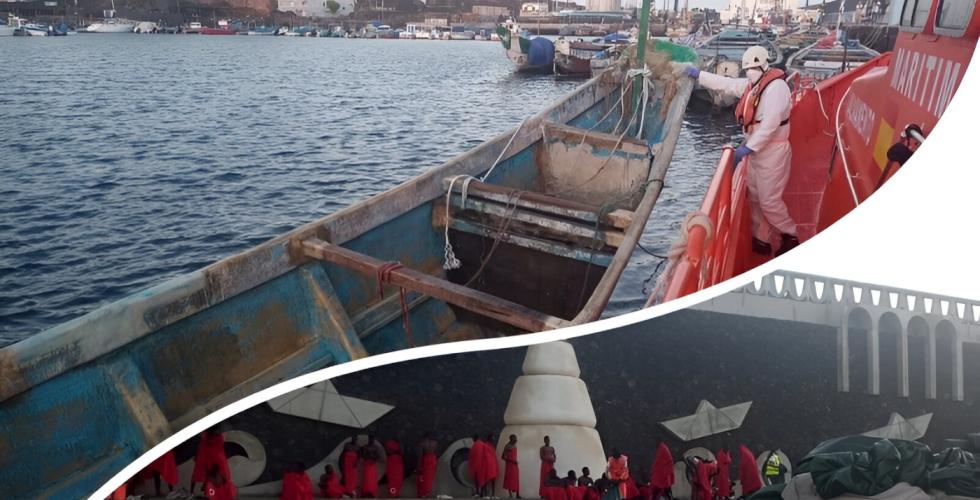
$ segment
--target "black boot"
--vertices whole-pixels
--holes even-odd
[[[767,256],[772,254],[772,249],[769,243],[754,237],[752,239],[752,248],[753,252]]]
[[[797,236],[783,233],[782,236],[782,242],[780,247],[777,251],[775,255],[777,257],[785,253],[799,245],[799,241]]]

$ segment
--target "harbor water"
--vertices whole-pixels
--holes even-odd
[[[12,343],[158,283],[199,268],[392,187],[516,125],[582,83],[577,80],[515,74],[499,43],[470,42],[261,37],[119,35],[0,39],[4,90],[0,95],[0,301],[0,346]],[[685,215],[698,207],[722,147],[738,132],[729,114],[689,108],[665,188],[647,226],[641,245],[651,253],[665,255]],[[638,248],[606,311],[606,317],[641,308],[661,260]]]

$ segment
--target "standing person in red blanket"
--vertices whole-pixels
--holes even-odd
[[[191,487],[190,491],[193,495],[196,483],[200,482],[203,484],[207,478],[207,474],[213,467],[217,467],[222,476],[229,482],[231,476],[224,449],[224,439],[220,429],[216,426],[206,430],[202,433],[196,454],[194,466],[191,479]]]
[[[324,474],[320,476],[319,484],[321,496],[326,498],[337,499],[344,496],[344,490],[339,478],[332,466],[328,464],[324,468]]]
[[[214,464],[209,469],[202,488],[206,496],[210,500],[237,500],[237,490],[230,480],[230,476],[225,473],[218,464]]]
[[[474,487],[473,494],[474,498],[483,496],[483,490],[486,480],[486,475],[488,471],[486,465],[486,454],[483,442],[478,435],[474,434],[472,438],[473,442],[469,451],[467,465],[470,477],[473,482]]]
[[[739,449],[740,460],[739,463],[739,478],[741,483],[742,493],[742,497],[747,497],[756,491],[762,488],[763,484],[761,474],[753,453],[745,445],[741,445]]]
[[[388,489],[388,498],[400,498],[402,487],[404,480],[404,462],[400,443],[396,440],[390,439],[385,442],[386,460],[386,474]]]
[[[360,493],[362,498],[374,498],[378,497],[378,482],[377,463],[381,457],[380,449],[379,448],[380,444],[375,440],[374,436],[369,436],[367,444],[360,449],[360,458],[362,459],[363,471]]]
[[[280,496],[280,500],[313,500],[313,488],[312,483],[305,471],[305,465],[301,463],[297,462],[284,472],[282,483],[282,490]]]
[[[726,448],[721,448],[716,455],[716,465],[717,471],[715,477],[716,499],[727,499],[732,496],[732,492],[730,476],[730,470],[731,458]]]
[[[427,433],[422,439],[419,446],[420,454],[417,477],[417,498],[428,498],[432,493],[433,486],[437,468],[438,461],[436,453],[437,443]]]
[[[618,499],[625,500],[631,498],[628,485],[630,478],[628,464],[628,456],[622,454],[619,450],[614,448],[612,451],[612,456],[609,457],[607,463],[607,471],[609,479],[615,483],[619,494]]]
[[[488,496],[495,499],[495,492],[496,480],[499,476],[499,464],[497,460],[494,435],[489,433],[484,441],[484,450],[485,454],[484,461],[484,465],[486,469],[484,496]]]
[[[356,443],[356,436],[352,436],[348,442],[344,444],[343,450],[339,461],[339,465],[342,476],[344,494],[348,496],[356,496],[357,491],[357,473],[358,451]]]
[[[653,500],[657,500],[661,498],[672,499],[672,487],[675,481],[673,459],[670,450],[664,443],[660,443],[657,450],[651,473],[651,492]]]
[[[539,492],[543,498],[544,496],[544,488],[546,484],[546,481],[554,469],[554,465],[556,461],[556,452],[550,443],[550,436],[543,436],[544,445],[539,449],[539,454],[541,462],[540,469],[540,481]]]
[[[168,486],[168,493],[173,492],[178,481],[178,473],[173,450],[169,450],[149,465],[140,475],[143,479],[153,477],[156,496],[160,497],[163,496],[161,490],[161,478]]]
[[[505,446],[502,455],[505,465],[503,488],[509,492],[509,497],[521,498],[520,493],[520,476],[518,460],[517,439],[517,435],[511,434],[509,437],[509,441]]]

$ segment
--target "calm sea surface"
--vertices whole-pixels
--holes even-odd
[[[439,164],[513,126],[579,85],[581,81],[515,74],[498,43],[250,37],[83,35],[57,38],[0,38],[0,345],[14,342],[162,281],[199,268],[389,188]],[[714,167],[718,148],[736,132],[728,115],[690,109],[665,189],[647,227],[642,244],[654,253],[665,254],[685,214],[697,207]],[[644,285],[660,260],[637,250],[606,315],[634,310],[644,303]]]

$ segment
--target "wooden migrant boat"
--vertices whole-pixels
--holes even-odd
[[[791,175],[783,195],[791,216],[797,222],[800,242],[804,242],[838,220],[880,189],[931,132],[952,100],[974,55],[980,31],[980,13],[975,0],[966,0],[954,5],[931,0],[905,0],[896,6],[902,9],[899,31],[894,50],[880,55],[858,67],[818,82],[798,78],[789,80],[794,89],[789,138],[792,149]],[[746,179],[742,167],[733,172],[733,150],[725,147],[698,212],[711,220],[711,236],[703,225],[691,224],[677,243],[675,257],[667,265],[646,305],[670,300],[712,286],[764,263],[770,258],[752,252]]]
[[[689,79],[629,77],[625,60],[510,130],[403,184],[239,254],[131,296],[0,350],[0,498],[80,497],[91,493],[155,444],[206,415],[249,394],[313,370],[378,353],[427,344],[546,330],[598,319],[630,257],[662,189],[692,87]],[[447,237],[460,268],[446,270]],[[649,92],[631,92],[646,82]]]

